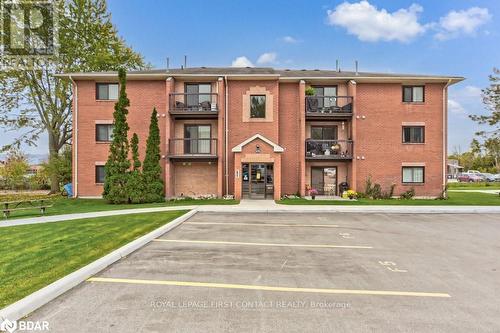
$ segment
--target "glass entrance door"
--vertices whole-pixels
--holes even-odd
[[[271,197],[272,199],[274,192],[274,185],[273,164],[253,163],[246,163],[242,165],[242,194],[243,198],[256,199],[265,199]]]
[[[325,167],[327,168],[319,167],[311,167],[311,187],[317,190],[319,195],[330,195],[332,196],[337,194],[337,167]]]

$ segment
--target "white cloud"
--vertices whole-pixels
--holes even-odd
[[[345,28],[351,34],[356,36],[363,41],[376,42],[380,40],[387,41],[394,41],[407,42],[426,31],[426,27],[418,22],[418,14],[424,10],[419,4],[413,4],[407,9],[403,8],[391,13],[384,9],[379,9],[365,0],[355,3],[345,2],[339,5],[333,10],[327,11],[329,25],[340,26]]]
[[[277,54],[274,52],[268,52],[260,55],[257,61],[258,64],[268,64],[275,63],[277,58]]]
[[[232,61],[231,67],[254,67],[253,63],[246,57],[245,56],[242,56],[238,57]]]
[[[445,40],[457,37],[461,35],[472,35],[476,33],[478,28],[488,22],[492,17],[487,8],[472,7],[466,10],[456,11],[452,10],[446,15],[440,18],[439,23],[439,32],[435,34],[435,38],[439,40]]]
[[[281,40],[286,43],[293,44],[298,43],[299,41],[299,40],[291,36],[284,36]]]
[[[482,94],[482,92],[481,88],[474,86],[469,85],[464,88],[462,93],[467,97],[472,98],[480,98]]]
[[[465,109],[460,103],[455,100],[451,99],[449,99],[448,102],[448,110],[452,113],[461,115],[465,115],[466,113]]]

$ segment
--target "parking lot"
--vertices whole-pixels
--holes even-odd
[[[198,213],[179,227],[149,244],[33,313],[27,320],[49,320],[51,332],[218,332],[222,331],[273,332],[395,331],[444,332],[498,331],[500,327],[500,242],[500,220],[498,215],[478,214],[363,214],[359,213],[299,214],[227,214]]]

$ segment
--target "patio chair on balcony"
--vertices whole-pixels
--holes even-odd
[[[175,108],[178,109],[185,109],[186,107],[185,103],[184,103],[180,101],[176,101],[175,104]]]
[[[322,155],[323,153],[321,146],[316,142],[307,141],[307,148],[306,152],[307,156],[311,156]]]
[[[349,103],[341,107],[339,111],[342,112],[348,113],[352,112],[352,103]]]
[[[306,108],[307,112],[311,113],[318,112],[318,103],[319,105],[318,99],[314,98],[306,98]]]
[[[204,101],[200,103],[201,110],[204,111],[211,111],[212,107],[211,108],[211,103],[208,101]]]

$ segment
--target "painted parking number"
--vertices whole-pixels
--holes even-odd
[[[340,236],[344,238],[347,238],[350,239],[355,237],[352,237],[350,233],[339,233]]]
[[[379,261],[379,264],[383,266],[389,270],[393,272],[397,272],[402,273],[408,272],[407,270],[401,269],[398,268],[396,263],[391,261]]]

